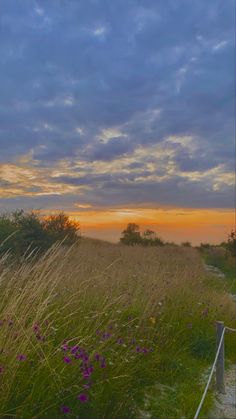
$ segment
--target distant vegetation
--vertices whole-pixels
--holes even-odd
[[[163,246],[164,242],[158,237],[157,236],[155,232],[149,229],[145,230],[142,234],[140,231],[140,229],[138,225],[134,223],[129,223],[126,229],[122,232],[122,236],[120,240],[120,242],[126,245],[132,245],[153,246]]]
[[[51,247],[54,242],[64,240],[65,243],[70,244],[74,243],[78,238],[79,227],[78,223],[71,221],[68,216],[63,213],[46,217],[40,217],[40,214],[36,212],[26,212],[22,210],[18,210],[10,213],[0,215],[0,253],[4,253],[10,251],[14,256],[18,257],[24,255],[26,256],[36,252],[40,253],[45,250]]]

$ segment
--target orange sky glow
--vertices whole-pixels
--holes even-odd
[[[218,243],[227,239],[227,235],[235,225],[235,214],[234,210],[190,209],[166,208],[162,209],[131,208],[118,208],[120,209],[100,210],[95,211],[93,210],[79,211],[71,213],[71,218],[76,219],[81,224],[81,234],[88,236],[108,240],[115,242],[119,240],[121,232],[129,222],[135,222],[139,225],[141,230],[148,228],[152,229],[165,240],[180,243],[187,240],[195,244],[202,242]]]

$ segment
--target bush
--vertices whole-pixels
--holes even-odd
[[[65,240],[66,243],[70,244],[74,242],[78,239],[78,223],[70,220],[68,216],[63,213],[58,213],[60,214],[50,216],[45,219],[42,224],[44,230],[50,238],[51,238],[52,242]]]
[[[10,251],[14,256],[18,257],[35,253],[35,252],[40,253],[48,248],[57,241],[61,241],[64,239],[66,244],[73,244],[78,238],[78,232],[79,228],[77,223],[70,221],[68,216],[62,213],[51,216],[45,219],[39,216],[38,212],[26,212],[23,210],[18,210],[8,214],[4,214],[0,216],[0,254]]]
[[[236,230],[232,230],[228,237],[227,248],[230,252],[232,256],[236,256]]]
[[[160,246],[164,245],[164,242],[158,237],[157,237],[155,232],[151,230],[148,229],[144,231],[142,235],[141,234],[139,230],[139,226],[137,224],[133,223],[129,223],[126,229],[122,232],[122,236],[120,240],[120,242],[126,245],[137,245],[148,246]]]

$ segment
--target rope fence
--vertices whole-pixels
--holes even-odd
[[[217,343],[217,348],[215,357],[208,379],[207,383],[197,410],[195,414],[194,419],[198,418],[202,407],[205,400],[206,396],[208,390],[215,370],[216,368],[216,385],[217,391],[221,393],[225,393],[224,374],[224,336],[226,331],[232,332],[236,332],[236,329],[224,326],[224,322],[216,321]]]

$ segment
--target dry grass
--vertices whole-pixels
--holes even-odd
[[[201,370],[206,365],[214,350],[214,320],[226,320],[228,325],[235,325],[235,308],[221,285],[215,280],[209,281],[198,252],[190,248],[167,247],[153,248],[130,247],[83,239],[80,244],[70,249],[57,245],[35,264],[24,263],[16,268],[10,267],[3,261],[0,276],[0,352],[1,381],[0,406],[1,417],[33,418],[60,417],[60,406],[67,405],[72,409],[71,417],[96,418],[139,418],[145,396],[155,391],[156,402],[146,401],[146,407],[154,417],[164,418],[168,415],[193,414],[201,389],[199,382]],[[83,386],[86,381],[81,375],[80,364],[73,359],[69,366],[64,362],[61,347],[65,339],[70,346],[79,345],[86,350],[94,366],[91,388],[85,390]],[[157,383],[170,386],[172,391],[162,394],[154,390]],[[94,358],[96,352],[105,358],[105,369],[95,363]],[[83,392],[90,396],[89,402],[81,404],[75,397]],[[190,389],[187,384],[193,380],[193,374],[197,379]],[[19,354],[25,355],[27,360],[18,361]]]

